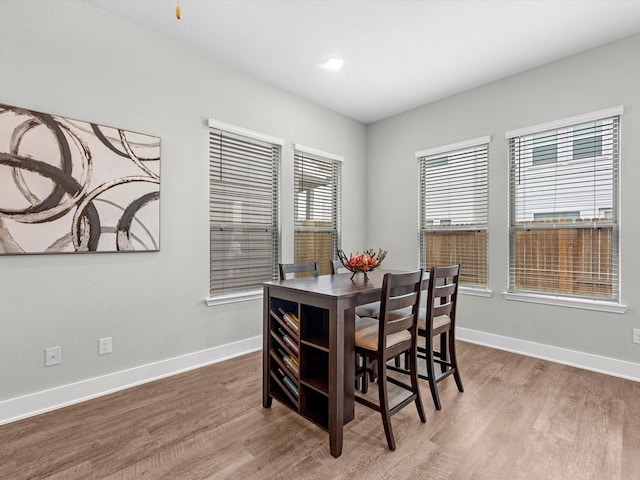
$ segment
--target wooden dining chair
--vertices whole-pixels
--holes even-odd
[[[316,277],[319,276],[319,270],[317,261],[311,261],[307,262],[285,263],[279,263],[279,268],[280,280],[286,280],[292,278],[297,278],[300,276],[312,276]]]
[[[442,409],[437,387],[437,384],[446,377],[453,375],[459,392],[464,392],[459,370],[456,353],[456,340],[455,335],[457,298],[460,268],[460,264],[447,266],[433,267],[430,270],[429,285],[427,291],[426,309],[421,307],[418,322],[418,336],[425,338],[424,346],[418,345],[418,358],[425,359],[427,374],[419,377],[428,380],[434,404],[437,410]],[[439,337],[439,351],[434,351],[434,337]],[[435,364],[440,365],[440,373],[435,372]]]
[[[375,403],[359,393],[355,396],[356,401],[380,413],[389,449],[395,451],[395,444],[390,417],[409,404],[415,402],[421,422],[425,423],[426,419],[419,389],[417,370],[417,326],[422,286],[423,269],[413,272],[392,274],[388,273],[384,275],[381,297],[381,307],[379,319],[367,317],[356,319],[355,346],[356,353],[364,358],[363,365],[356,369],[356,378],[362,378],[364,394],[367,389],[367,377],[377,378],[379,402]],[[410,385],[387,375],[387,362],[406,353],[408,357],[408,368],[410,375]],[[410,392],[408,396],[394,406],[389,406],[388,381]]]

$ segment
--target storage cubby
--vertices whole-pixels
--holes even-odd
[[[275,298],[270,300],[270,313],[273,318],[290,333],[291,337],[299,337],[299,325],[293,325],[285,319],[285,314],[292,314],[299,319],[300,317],[298,305],[294,302],[286,301]]]
[[[265,333],[268,337],[268,347],[267,366],[269,374],[268,389],[271,396],[299,413],[324,429],[328,429],[328,360],[329,314],[328,310],[276,297],[269,297],[267,304],[269,320],[268,329]],[[299,320],[298,331],[284,319],[283,312],[294,314]]]
[[[325,394],[321,394],[316,390],[303,385],[300,394],[300,411],[304,416],[319,426],[325,429],[328,429],[328,398]]]
[[[269,388],[272,396],[284,404],[296,411],[299,411],[299,399],[294,396],[287,388],[279,377],[277,371],[271,370],[270,373]]]
[[[329,361],[328,356],[328,352],[324,350],[316,348],[304,342],[301,347],[300,372],[301,381],[313,388],[326,395],[328,394],[328,365]]]
[[[329,328],[329,314],[328,310],[303,304],[300,308],[301,325],[301,339],[305,342],[316,345],[328,350]]]
[[[280,308],[286,312],[292,312],[299,316],[299,307],[297,303],[290,301],[272,297],[270,299],[270,308],[273,313],[281,317]]]

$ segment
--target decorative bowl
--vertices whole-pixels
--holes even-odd
[[[339,258],[343,266],[349,271],[353,272],[352,279],[358,273],[363,273],[364,275],[365,281],[368,280],[367,272],[372,271],[379,267],[387,254],[386,250],[379,249],[377,253],[371,248],[360,253],[346,255],[342,250],[338,249],[337,252]]]

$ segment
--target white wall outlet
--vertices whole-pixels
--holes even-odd
[[[638,344],[640,344],[640,329],[634,328],[633,331],[633,343]]]
[[[61,362],[61,349],[60,345],[55,347],[45,348],[45,366],[50,366],[62,363]]]
[[[99,355],[101,355],[108,354],[112,352],[112,338],[110,337],[107,337],[99,339]]]

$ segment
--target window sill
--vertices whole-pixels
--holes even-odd
[[[262,290],[256,290],[256,291],[237,293],[217,296],[215,297],[211,297],[205,300],[206,306],[216,306],[226,304],[262,299],[263,295]]]
[[[596,300],[582,299],[558,296],[525,293],[503,292],[504,298],[510,300],[551,305],[592,310],[622,314],[626,312],[627,306],[619,303]]]
[[[458,290],[460,294],[466,295],[484,297],[492,297],[493,291],[486,288],[479,287],[459,286]]]

